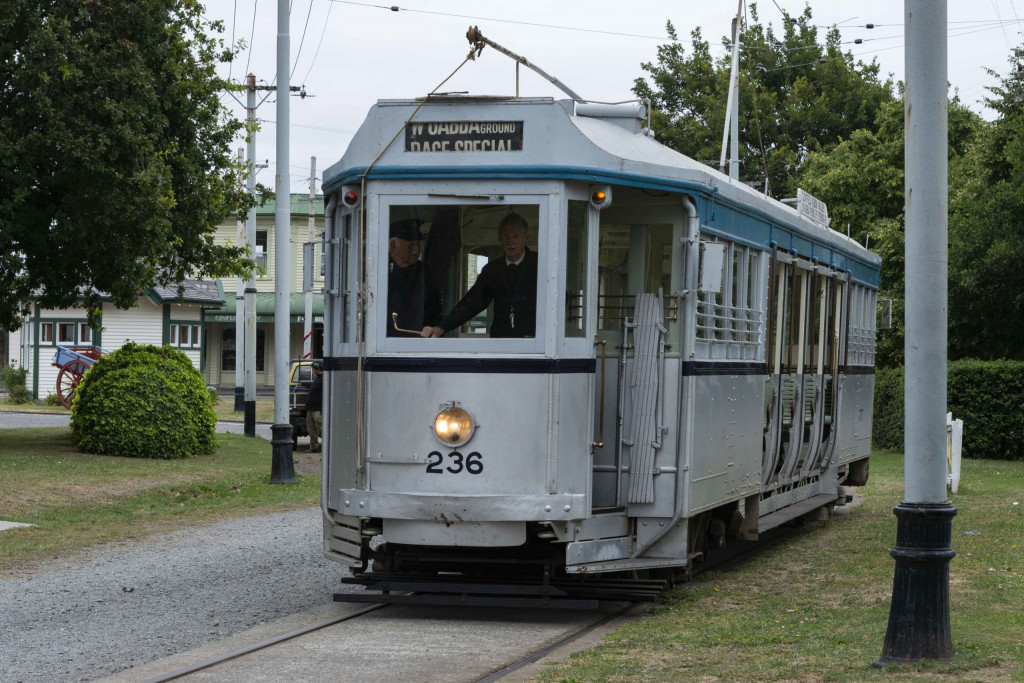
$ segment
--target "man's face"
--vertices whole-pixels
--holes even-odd
[[[517,261],[524,253],[528,238],[528,234],[526,230],[519,225],[511,224],[507,224],[500,227],[499,232],[499,241],[502,247],[506,259],[511,262]]]
[[[419,260],[421,242],[418,240],[410,240],[399,238],[391,238],[389,248],[389,254],[391,259],[398,267],[403,269],[411,266]]]

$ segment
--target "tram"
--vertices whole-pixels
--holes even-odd
[[[876,297],[881,259],[827,225],[822,206],[803,196],[799,207],[782,203],[652,140],[644,103],[605,105],[568,99],[454,96],[377,102],[340,160],[325,172],[325,385],[322,507],[326,556],[366,575],[383,572],[490,577],[534,572],[562,576],[688,569],[730,538],[754,540],[767,530],[846,501],[846,487],[866,483],[871,439]],[[511,263],[525,251],[528,267],[513,276]]]

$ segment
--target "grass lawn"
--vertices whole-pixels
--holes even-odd
[[[1024,681],[1024,462],[965,460],[959,493],[950,499],[959,514],[954,520],[952,545],[958,556],[950,564],[950,614],[955,660],[950,663],[933,662],[902,668],[873,669],[872,664],[881,654],[888,620],[894,570],[889,551],[895,544],[896,520],[891,511],[904,494],[902,453],[884,453],[873,456],[869,484],[861,490],[866,500],[825,525],[811,527],[730,570],[700,575],[697,582],[676,588],[650,614],[617,630],[599,647],[576,654],[544,671],[540,681]]]
[[[60,405],[53,406],[44,404],[26,403],[17,404],[5,397],[0,400],[0,411],[13,412],[33,413],[54,414],[70,414],[69,410]]]
[[[214,406],[214,410],[219,421],[225,421],[244,422],[244,412],[234,412],[234,397],[221,396]],[[273,399],[255,399],[256,416],[255,417],[257,422],[273,422],[274,418],[274,403]]]
[[[64,414],[70,414],[70,411],[59,405],[55,406],[41,405],[33,403],[21,404],[16,404],[5,398],[0,400],[0,411],[35,413]],[[219,421],[229,421],[240,422],[244,421],[244,413],[234,411],[234,397],[221,396],[214,406],[214,410]],[[256,422],[272,422],[274,417],[273,399],[255,399]]]
[[[294,485],[270,485],[271,445],[263,439],[229,434],[217,434],[218,450],[212,455],[180,460],[151,460],[82,454],[73,449],[69,428],[0,429],[0,519],[37,525],[0,532],[0,571],[12,572],[41,560],[65,555],[70,551],[93,544],[137,538],[152,532],[171,530],[231,517],[318,504],[320,491],[319,454],[295,453],[295,465],[299,483]]]

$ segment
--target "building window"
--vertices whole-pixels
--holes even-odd
[[[234,327],[224,326],[222,330],[221,355],[221,367],[222,371],[234,371],[235,362],[236,346],[235,331]]]
[[[40,324],[40,337],[39,342],[42,344],[48,344],[52,345],[54,341],[54,324],[49,322]]]
[[[255,255],[257,265],[265,270],[268,268],[268,230],[256,230]]]
[[[58,343],[66,343],[75,344],[75,323],[58,323]]]
[[[199,348],[201,344],[201,340],[200,325],[188,323],[178,323],[172,322],[169,328],[169,344],[181,348]]]
[[[92,328],[86,323],[79,323],[78,330],[78,339],[80,344],[93,344]]]
[[[234,326],[225,326],[222,330],[221,355],[221,372],[234,372],[236,352],[240,351],[242,345],[236,343]],[[265,332],[263,324],[258,324],[256,334],[256,372],[263,372],[265,368]],[[321,351],[322,349],[322,336],[321,338]]]

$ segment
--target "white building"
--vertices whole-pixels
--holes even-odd
[[[58,346],[96,346],[109,351],[119,348],[129,341],[160,346],[166,344],[177,347],[189,357],[197,369],[203,370],[205,335],[204,317],[207,310],[219,307],[224,300],[213,283],[189,280],[183,284],[180,295],[177,286],[155,287],[141,294],[136,305],[128,310],[118,309],[110,303],[102,303],[98,330],[91,329],[87,323],[87,311],[83,308],[59,309],[44,309],[34,302],[30,302],[29,314],[20,329],[7,334],[3,350],[9,365],[27,368],[26,388],[38,399],[57,393],[56,382],[60,368],[52,363]]]
[[[207,384],[226,389],[235,386],[235,332],[236,278],[210,282],[187,280],[180,300],[176,287],[155,288],[140,295],[137,305],[125,311],[107,303],[102,306],[99,331],[92,331],[86,323],[86,309],[45,310],[32,302],[23,329],[0,335],[0,354],[10,365],[28,368],[26,386],[37,399],[56,392],[58,368],[51,364],[57,346],[93,345],[112,351],[130,340],[140,344],[169,345],[181,348],[203,374]],[[256,257],[261,269],[255,278],[257,323],[256,386],[272,387],[274,376],[274,306],[276,245],[274,200],[268,200],[264,206],[256,208]],[[303,356],[305,296],[302,292],[303,270],[302,246],[309,236],[309,195],[293,194],[291,198],[290,254],[291,272],[290,359]],[[312,357],[322,357],[323,285],[321,250],[317,248],[314,269]],[[217,244],[238,244],[238,229],[235,220],[218,225],[214,238]],[[317,197],[314,204],[315,240],[319,240],[323,229],[323,198]]]

